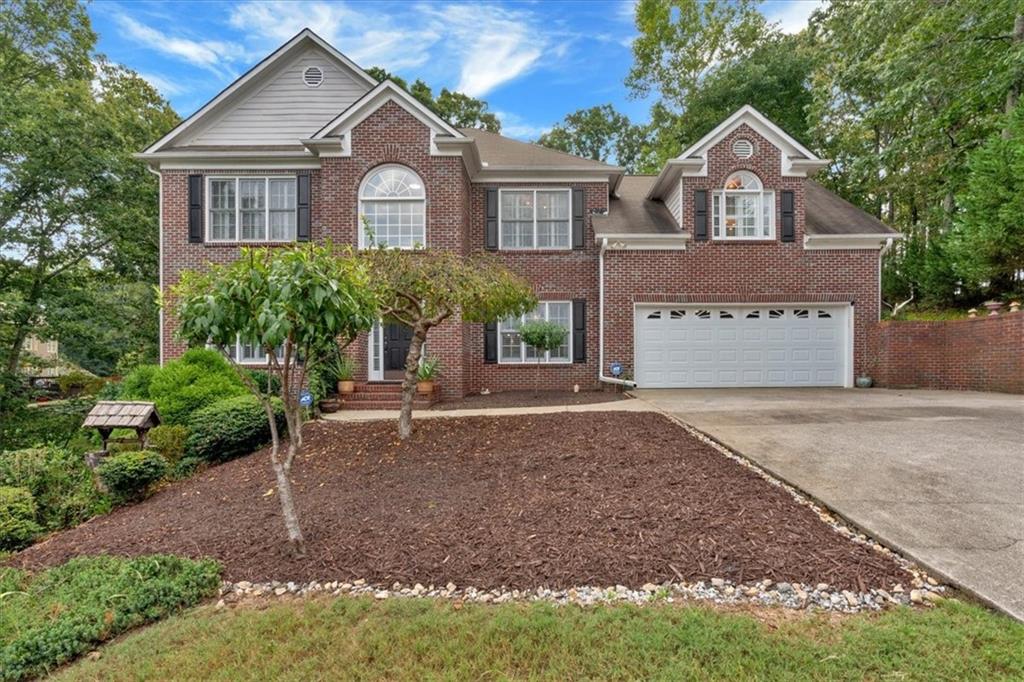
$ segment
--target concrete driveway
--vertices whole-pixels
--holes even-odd
[[[652,390],[635,390],[634,395],[721,441],[806,492],[909,557],[1019,619],[1024,620],[1024,397],[1004,394],[907,390],[783,389]]]

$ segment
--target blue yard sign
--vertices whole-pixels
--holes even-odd
[[[621,363],[617,362],[612,362],[610,365],[610,373],[613,377],[617,377],[621,375],[623,369]]]
[[[310,391],[304,389],[300,392],[299,399],[300,405],[304,407],[308,407],[312,406],[313,402],[313,396]]]

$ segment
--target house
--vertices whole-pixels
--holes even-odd
[[[23,342],[23,352],[29,356],[22,363],[21,368],[23,373],[34,378],[56,378],[62,373],[59,364],[59,343],[57,339],[44,340],[33,334],[29,334]]]
[[[419,244],[466,253],[489,250],[532,281],[541,303],[535,314],[568,327],[568,343],[540,359],[547,388],[597,388],[601,382],[634,382],[641,387],[851,386],[855,375],[866,370],[879,308],[880,252],[899,234],[809,179],[828,164],[751,107],[742,108],[652,176],[629,176],[619,167],[576,157],[479,130],[453,128],[392,82],[377,81],[312,32],[303,30],[140,155],[160,177],[160,285],[165,293],[185,270],[234,259],[243,245],[326,240],[365,247],[364,215],[375,238],[398,249]],[[442,359],[444,396],[514,389],[534,380],[535,354],[518,339],[516,319],[483,326],[452,319],[430,333],[428,353]],[[408,329],[385,323],[350,347],[360,362],[359,380],[382,383],[399,377],[409,340]],[[175,319],[165,312],[161,325],[161,360],[177,357],[186,349],[175,336]],[[263,362],[260,352],[241,340],[233,352],[240,362]]]

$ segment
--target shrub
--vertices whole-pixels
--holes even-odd
[[[57,381],[60,388],[61,396],[94,395],[100,391],[106,383],[104,379],[98,377],[90,373],[80,370],[74,370],[58,377]]]
[[[140,365],[131,370],[123,379],[120,386],[121,399],[130,400],[150,400],[150,385],[154,376],[161,370],[160,366],[147,364],[145,365]]]
[[[261,392],[273,394],[278,394],[280,390],[281,380],[279,376],[270,374],[261,370],[248,370],[249,375],[252,377]],[[270,391],[267,390],[268,381],[270,385]]]
[[[165,477],[169,468],[167,462],[159,453],[147,450],[126,452],[107,457],[98,468],[97,472],[101,480],[110,492],[120,501],[130,501],[139,499],[144,496],[149,487]]]
[[[73,558],[64,565],[34,574],[19,570],[0,568],[0,594],[4,594],[3,606],[0,610],[0,679],[14,681],[40,676],[131,628],[155,621],[215,594],[220,582],[218,565],[210,560],[195,561],[172,556],[150,556],[127,559],[107,556]]]
[[[45,445],[63,446],[80,434],[85,433],[80,429],[85,416],[96,402],[91,398],[78,398],[51,405],[25,406],[0,416],[0,450],[8,450]]]
[[[33,497],[37,506],[36,520],[47,530],[56,530],[73,526],[109,509],[109,501],[95,489],[92,471],[87,467],[81,455],[65,448],[51,446],[10,451],[0,454],[0,486],[13,486],[27,489]]]
[[[188,429],[180,425],[160,425],[150,430],[147,435],[147,447],[159,453],[169,464],[174,465],[180,460],[184,453],[186,440],[188,436]]]
[[[37,507],[30,491],[24,488],[14,487],[0,487],[0,550],[17,550],[29,544],[43,530],[36,522]]]
[[[226,399],[197,412],[189,424],[189,436],[186,442],[186,456],[212,462],[220,462],[251,453],[271,440],[269,424],[263,407],[254,395],[245,395]],[[283,435],[285,427],[283,403],[274,398],[274,408],[278,427]]]
[[[187,424],[194,412],[225,398],[249,393],[242,381],[228,362],[216,351],[196,348],[188,351],[179,359],[168,363],[154,374],[149,385],[149,398],[155,402],[159,413],[165,422],[171,424]]]

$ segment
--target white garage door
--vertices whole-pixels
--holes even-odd
[[[850,306],[785,306],[781,305],[737,306],[680,306],[660,305],[636,307],[636,380],[640,388],[673,387],[842,386],[846,384],[848,358],[851,354],[847,342],[847,318]]]

